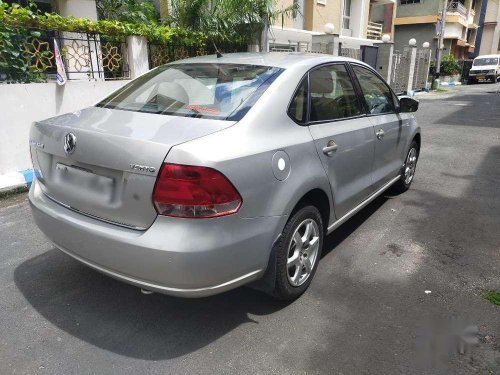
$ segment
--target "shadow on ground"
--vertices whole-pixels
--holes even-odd
[[[443,117],[438,120],[437,123],[442,124],[460,126],[485,127],[494,128],[500,128],[500,121],[498,121],[498,111],[494,109],[500,107],[500,94],[492,91],[491,93],[479,93],[475,95],[480,95],[484,99],[479,101],[471,99],[471,94],[459,95],[445,99],[443,105],[446,106],[452,106],[454,111]]]
[[[55,248],[21,264],[15,271],[15,283],[28,301],[43,317],[59,328],[80,339],[98,347],[126,356],[149,360],[156,360],[174,358],[202,348],[243,324],[258,324],[249,315],[268,315],[286,307],[286,303],[275,301],[263,293],[247,288],[240,288],[218,296],[200,299],[181,299],[158,294],[147,296],[141,294],[138,288],[120,282],[95,272]],[[367,218],[388,200],[384,197],[380,197],[325,240],[324,255],[328,254],[340,243],[355,231]]]

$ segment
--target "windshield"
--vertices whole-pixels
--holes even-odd
[[[473,63],[474,66],[480,66],[493,65],[497,65],[498,63],[498,58],[476,58]]]
[[[192,63],[166,65],[153,70],[133,81],[96,105],[101,107],[158,114],[192,117],[224,119],[232,119],[241,118],[262,94],[269,85],[283,70],[275,67],[235,64]]]

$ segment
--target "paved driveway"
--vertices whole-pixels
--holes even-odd
[[[144,296],[137,289],[96,273],[55,249],[34,226],[24,194],[0,202],[0,374],[140,374],[326,373],[332,374],[500,373],[500,308],[482,299],[479,295],[484,288],[500,289],[500,96],[500,83],[458,88],[453,95],[429,95],[422,100],[418,118],[423,130],[423,147],[415,181],[411,190],[403,195],[381,197],[327,239],[325,253],[311,288],[302,298],[290,304],[278,303],[246,287],[210,299],[184,300],[160,295]],[[456,333],[475,326],[479,328],[479,344],[458,355]]]

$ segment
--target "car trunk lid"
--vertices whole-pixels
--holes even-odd
[[[138,229],[144,229],[150,226],[157,215],[151,199],[157,175],[164,160],[171,147],[212,133],[230,127],[235,122],[153,114],[94,107],[34,123],[32,127],[30,137],[32,157],[35,171],[43,192],[53,200],[78,212],[109,222]]]

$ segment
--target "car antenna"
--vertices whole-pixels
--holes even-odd
[[[215,49],[216,54],[217,58],[219,58],[223,57],[223,56],[219,50],[218,49],[215,43],[216,42],[212,42]]]

